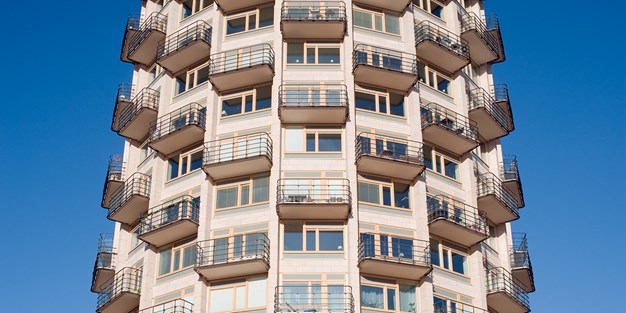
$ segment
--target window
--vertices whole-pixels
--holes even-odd
[[[210,291],[210,313],[231,312],[250,310],[260,308],[265,308],[266,304],[266,277],[262,276],[260,277],[252,277],[230,281],[227,281],[211,284]]]
[[[134,228],[130,234],[131,235],[130,246],[130,250],[128,251],[132,251],[140,245],[143,241],[139,240],[138,237],[140,229],[139,225],[138,227]]]
[[[237,116],[243,114],[250,113],[271,108],[271,85],[256,87],[243,91],[237,91],[222,95],[222,110],[221,117]]]
[[[149,147],[148,141],[146,141],[140,148],[140,156],[139,158],[140,162],[143,162],[147,157],[151,155],[153,151],[152,148]]]
[[[388,179],[369,176],[360,176],[358,183],[358,199],[359,201],[373,204],[387,206],[395,208],[410,209],[410,199],[409,195],[410,191],[410,187],[409,183]]]
[[[399,312],[416,312],[416,289],[415,285],[399,283],[397,281],[370,277],[361,277],[361,306],[365,307],[388,311]]]
[[[418,62],[418,73],[419,81],[424,84],[442,93],[452,96],[452,92],[451,79],[443,75],[426,65]]]
[[[209,71],[209,67],[207,62],[197,67],[186,71],[179,74],[176,78],[176,84],[175,95],[177,95],[196,87],[208,81]]]
[[[459,299],[463,299],[466,301],[473,299],[466,295],[456,293],[452,291],[448,290],[444,290],[439,287],[435,287],[434,292],[433,301],[436,313],[456,313],[475,312],[478,310],[476,308],[468,304],[462,303]]]
[[[400,25],[400,16],[396,13],[369,8],[359,7],[361,6],[355,6],[353,12],[354,26],[367,29],[399,36],[401,34]]]
[[[392,235],[384,234],[362,233],[361,232],[360,237],[362,244],[363,252],[364,256],[371,257],[377,256],[401,258],[411,260],[417,259],[418,256],[414,256],[414,251],[419,249],[414,243],[414,239]]]
[[[162,70],[162,69],[159,65],[155,63],[148,71],[148,84],[150,84],[161,74]]]
[[[441,2],[436,0],[414,0],[413,2],[416,6],[425,11],[441,19],[445,18],[444,17],[444,11],[445,5],[442,0]]]
[[[216,209],[226,209],[244,206],[269,201],[269,176],[261,176],[263,177],[245,178],[233,181],[224,182],[218,184],[216,194]]]
[[[365,64],[377,67],[398,71],[413,71],[413,65],[411,64],[403,65],[403,60],[404,56],[402,52],[381,48],[367,46],[359,44],[354,48],[357,52],[356,59],[357,64]]]
[[[286,127],[286,153],[333,153],[342,152],[342,131],[337,129],[329,128],[311,128],[297,127]]]
[[[183,19],[197,13],[213,4],[215,2],[212,0],[184,0],[182,3],[182,17]]]
[[[284,226],[284,251],[320,252],[336,252],[344,250],[344,225],[340,223],[286,223]]]
[[[322,43],[300,42],[292,42],[287,44],[287,64],[321,65],[332,64],[341,64],[341,43]]]
[[[193,267],[196,260],[196,249],[195,242],[185,242],[183,243],[175,244],[169,247],[161,249],[159,256],[159,260],[158,275],[160,276],[181,271]]]
[[[403,117],[405,116],[404,101],[405,100],[404,95],[395,93],[385,90],[370,88],[357,87],[355,91],[355,101],[357,109],[371,111],[387,115],[399,116]]]
[[[435,239],[430,239],[431,257],[432,265],[439,268],[466,276],[469,276],[468,259],[468,255],[466,249],[447,242]]]
[[[255,30],[273,25],[273,18],[274,8],[272,4],[271,6],[262,6],[250,11],[226,17],[226,36]]]
[[[447,153],[425,144],[423,145],[424,155],[424,162],[426,167],[432,171],[452,179],[459,181],[460,179],[460,161],[454,157]]]
[[[185,175],[201,168],[202,166],[203,152],[202,145],[182,152],[181,153],[170,158],[168,160],[167,180],[171,180],[178,177]]]
[[[299,85],[283,85],[283,100],[282,105],[287,106],[337,106],[346,105],[346,101],[345,86],[336,83],[326,82],[323,84]]]
[[[297,308],[298,312],[317,312],[321,311],[328,312],[336,312],[345,311],[346,305],[346,291],[343,282],[326,280],[322,281],[317,280],[315,281],[285,281],[282,285],[282,299],[279,300],[288,306]]]
[[[251,256],[255,258],[259,258],[265,253],[264,249],[266,243],[267,231],[262,232],[248,233],[242,233],[229,237],[215,238],[212,249],[213,249],[212,258],[211,262],[215,263],[236,262],[241,260],[243,256]]]

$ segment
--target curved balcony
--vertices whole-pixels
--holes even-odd
[[[317,178],[319,179],[305,178],[300,179],[292,178],[278,180],[277,195],[277,213],[281,219],[318,220],[345,220],[350,216],[351,210],[351,195],[350,191],[349,180],[341,178]]]
[[[157,50],[157,63],[164,68],[172,73],[176,73],[192,65],[209,58],[210,56],[212,29],[208,23],[200,20],[193,23],[169,35],[163,40],[159,42]]]
[[[275,288],[274,313],[300,312],[335,313],[354,313],[354,300],[351,286],[343,285],[309,285],[305,283],[286,283]]]
[[[140,218],[140,225],[138,231],[138,237],[139,239],[157,247],[188,237],[197,233],[199,222],[199,207],[198,203],[194,202],[192,196],[183,196],[164,203],[156,207],[150,209],[148,213],[144,215]]]
[[[209,78],[213,86],[218,92],[222,92],[255,85],[272,81],[274,74],[274,52],[272,48],[269,44],[259,44],[238,49],[226,51],[211,55],[210,59]]]
[[[134,63],[138,63],[150,67],[156,60],[158,43],[165,38],[167,22],[167,16],[156,12],[153,12],[142,22],[140,27],[136,33],[132,37],[129,41],[127,59]]]
[[[113,117],[112,130],[116,132],[120,135],[128,139],[140,141],[148,136],[149,132],[149,125],[157,119],[160,95],[158,91],[148,88],[144,88],[134,97],[129,105],[125,106],[116,106]]]
[[[98,250],[92,275],[92,279],[91,292],[101,292],[109,281],[115,274],[115,264],[116,254],[113,245],[113,234],[101,234],[98,243]]]
[[[460,244],[467,247],[470,247],[488,238],[489,231],[485,214],[470,206],[464,203],[445,196],[440,195],[433,197],[429,197],[427,203],[429,230],[430,233],[440,237]]]
[[[132,38],[136,35],[139,30],[140,24],[140,17],[136,15],[133,15],[128,18],[123,39],[120,57],[120,61],[132,63],[132,61],[128,59],[128,55],[130,42]]]
[[[492,173],[478,174],[477,181],[478,209],[486,214],[489,220],[496,224],[500,224],[512,221],[518,219],[519,215],[515,199],[510,191],[505,187],[497,176]]]
[[[390,10],[398,12],[403,12],[409,5],[411,1],[409,0],[355,0],[354,3],[362,4],[373,7],[378,8]]]
[[[504,62],[504,54],[500,47],[497,39],[488,29],[486,24],[479,16],[472,12],[467,12],[462,16],[461,23],[461,38],[467,41],[471,52],[470,57],[473,63],[477,65],[482,65],[487,63]]]
[[[513,131],[515,128],[512,109],[510,101],[509,94],[508,86],[505,84],[494,84],[496,85],[490,86],[491,90],[491,94],[495,104],[505,115],[507,119],[507,123],[509,131]]]
[[[347,17],[345,3],[340,1],[325,1],[323,5],[318,2],[300,1],[284,1],[281,10],[281,29],[284,39],[336,39],[341,40],[345,35],[347,27]]]
[[[273,0],[215,0],[215,1],[222,12],[226,13],[230,13],[236,11],[247,8],[251,8],[266,3],[273,3]]]
[[[479,87],[469,90],[469,118],[476,122],[481,141],[486,142],[508,135],[513,130],[511,125],[508,122],[507,114],[498,106],[496,105],[493,97],[483,89]]]
[[[487,303],[489,307],[499,312],[522,313],[530,312],[530,308],[528,295],[510,273],[503,268],[498,267],[486,269],[487,273]]]
[[[218,238],[197,243],[197,256],[196,263],[194,268],[196,272],[209,281],[221,279],[246,276],[255,274],[266,273],[269,269],[270,265],[269,263],[270,243],[269,239],[265,233],[252,233],[244,235],[236,235],[230,237]]]
[[[535,288],[533,271],[528,248],[527,238],[525,233],[513,233],[513,239],[512,241],[513,245],[510,249],[511,272],[514,279],[518,281],[523,289],[527,292],[534,292]]]
[[[430,251],[429,242],[415,239],[393,237],[388,235],[368,234],[361,234],[359,238],[359,261],[358,265],[362,273],[407,279],[418,280],[428,274],[432,269],[430,257]]]
[[[506,156],[500,164],[500,177],[502,181],[504,187],[511,191],[516,201],[518,208],[523,208],[525,204],[523,193],[522,185],[519,173],[518,162],[515,156]]]
[[[204,147],[203,164],[203,169],[214,181],[228,178],[232,178],[257,173],[268,172],[272,166],[272,140],[269,134],[265,133],[257,133],[249,135],[217,140],[205,143]]]
[[[193,313],[193,303],[180,299],[176,299],[138,311],[138,313]]]
[[[125,162],[123,162],[123,155],[112,155],[109,159],[107,171],[103,191],[103,195],[101,205],[104,208],[108,208],[110,205],[110,201],[113,195],[124,183],[125,177]]]
[[[124,186],[119,189],[111,199],[107,218],[111,220],[129,225],[138,220],[141,215],[148,210],[148,205],[150,192],[151,176],[138,172],[133,174],[124,182]]]
[[[493,38],[495,38],[498,44],[499,52],[499,57],[494,63],[502,62],[506,60],[506,56],[501,32],[498,18],[496,14],[490,13],[492,14],[487,14],[485,19],[486,23],[487,31],[491,34]]]
[[[415,141],[363,132],[358,135],[355,143],[357,171],[366,173],[409,180],[413,180],[425,170],[422,143]]]
[[[422,128],[422,136],[423,140],[445,149],[458,155],[462,155],[474,149],[479,145],[478,134],[478,129],[475,123],[464,116],[437,104],[432,103],[421,106],[420,112]]]
[[[139,306],[140,292],[141,288],[142,274],[141,270],[128,267],[126,267],[115,273],[115,276],[110,279],[102,291],[98,293],[97,306],[96,312],[100,313],[112,313],[127,312]]]
[[[161,117],[153,123],[150,128],[149,144],[151,148],[163,155],[168,155],[196,143],[203,141],[204,137],[206,121],[206,108],[196,103],[192,103],[183,107]]]
[[[415,33],[416,53],[417,57],[430,63],[450,73],[454,73],[461,69],[470,63],[470,50],[467,42],[455,34],[429,21],[423,21],[415,25]]]
[[[284,85],[280,86],[279,95],[279,116],[283,124],[345,124],[348,117],[348,102],[347,87],[344,85],[331,85],[296,84],[292,85]]]
[[[409,54],[403,52],[368,46],[360,44],[355,47],[353,54],[353,73],[355,82],[407,92],[411,90],[417,81],[418,77],[417,72],[417,59],[415,55]]]

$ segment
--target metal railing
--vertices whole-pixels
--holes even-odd
[[[138,235],[142,235],[152,231],[154,231],[172,223],[183,220],[189,220],[198,223],[199,221],[199,205],[193,201],[193,197],[186,195],[166,202],[160,205],[150,209],[148,213],[144,214],[140,219],[140,225],[138,231]]]
[[[351,205],[351,193],[348,179],[338,178],[284,178],[278,180],[277,187],[277,204],[342,204]]]
[[[494,174],[489,172],[487,173],[479,174],[477,178],[477,191],[478,197],[493,195],[511,211],[516,215],[519,215],[517,204],[517,202],[515,198],[510,190],[503,186],[502,181]]]
[[[126,27],[127,30],[138,30],[140,26],[141,17],[137,14],[132,14],[134,15],[130,15],[127,20]]]
[[[475,142],[478,142],[478,129],[476,123],[468,118],[458,113],[448,109],[435,103],[432,102],[425,105],[422,105],[420,110],[422,129],[423,129],[430,125],[438,125],[443,127],[448,130]]]
[[[510,249],[511,268],[525,268],[532,269],[528,248],[527,238],[525,233],[513,233],[512,241],[513,245]]]
[[[519,180],[519,171],[518,164],[516,156],[505,156],[503,160],[500,164],[500,173],[502,181],[510,181]]]
[[[193,313],[193,303],[180,299],[176,299],[138,311],[138,313]]]
[[[469,58],[470,55],[468,42],[452,32],[429,21],[423,21],[418,24],[416,23],[414,27],[415,31],[415,41],[417,45],[423,41],[432,41],[443,47],[448,49],[465,58]]]
[[[196,259],[195,268],[200,267],[225,264],[251,260],[261,260],[269,264],[270,245],[270,241],[265,233],[250,233],[246,234],[238,235],[227,237],[219,238],[198,242],[196,245]]]
[[[151,178],[150,176],[142,173],[137,172],[133,174],[125,181],[123,186],[112,196],[109,207],[108,216],[110,216],[125,204],[132,197],[136,195],[140,196],[149,197],[150,192]]]
[[[428,241],[407,238],[397,237],[391,235],[367,233],[362,233],[359,238],[358,243],[358,249],[359,261],[366,259],[381,259],[387,261],[429,267],[431,266],[430,251],[430,246]]]
[[[501,83],[501,84],[490,85],[492,96],[496,102],[509,102],[509,94],[508,87],[506,84]]]
[[[94,279],[96,270],[101,269],[113,269],[115,261],[115,255],[116,255],[113,244],[113,234],[100,234],[98,245],[98,250],[94,266],[94,271],[93,275]]]
[[[132,102],[124,111],[120,112],[117,122],[114,130],[117,131],[124,129],[137,115],[141,110],[145,108],[149,109],[158,110],[159,104],[159,91],[148,88],[144,88],[133,98]]]
[[[351,286],[343,285],[330,285],[297,283],[292,284],[277,286],[275,290],[274,312],[335,312],[354,313],[354,300]]]
[[[357,161],[361,156],[369,156],[387,159],[409,163],[423,165],[424,163],[423,146],[421,142],[386,136],[365,132],[361,132],[357,137],[355,143],[356,157]]]
[[[210,25],[204,21],[199,20],[169,35],[163,40],[159,42],[157,50],[157,58],[160,59],[188,46],[197,41],[205,41],[210,47],[211,43],[212,29]]]
[[[149,133],[149,141],[152,142],[160,139],[186,127],[192,125],[196,125],[204,129],[206,124],[206,108],[197,103],[191,103],[159,118],[155,122],[151,123]]]
[[[137,33],[130,39],[129,46],[128,55],[132,55],[144,41],[149,35],[153,31],[157,31],[165,33],[167,24],[167,16],[157,12],[153,12],[142,22],[140,27]]]
[[[281,21],[346,21],[347,17],[345,3],[341,1],[325,1],[323,6],[319,2],[299,1],[285,1],[281,8]]]
[[[118,86],[117,96],[116,101],[119,102],[130,102],[133,98],[135,95],[135,90],[134,85],[127,83],[123,83]]]
[[[97,306],[98,310],[120,296],[124,293],[131,293],[140,294],[142,277],[142,270],[128,267],[126,267],[117,272],[105,285],[104,289],[98,293]]]
[[[295,84],[293,85],[281,85],[279,89],[279,107],[322,107],[326,106],[331,107],[348,107],[348,95],[347,88],[344,84],[338,85],[327,85],[305,84]]]
[[[461,24],[461,33],[475,30],[478,34],[494,53],[499,54],[499,45],[497,40],[492,34],[488,32],[488,29],[485,23],[479,16],[472,12],[465,12],[462,17]]]
[[[260,156],[264,156],[271,160],[272,160],[272,140],[269,134],[264,132],[254,134],[223,139],[208,142],[204,144],[203,166],[207,166],[219,163],[233,161]]]
[[[434,313],[489,313],[489,311],[485,309],[481,309],[464,303],[454,301],[447,299],[440,299],[440,301],[434,302]]]
[[[259,44],[246,47],[222,52],[211,55],[210,60],[209,75],[216,75],[260,65],[269,65],[274,71],[274,52],[270,44]]]
[[[125,166],[126,162],[123,162],[123,155],[119,154],[115,154],[110,156],[108,163],[106,178],[106,181],[124,181]]]
[[[383,48],[367,46],[368,45],[359,44],[354,48],[353,57],[353,72],[357,67],[359,65],[366,65],[413,75],[417,75],[417,59],[415,55],[409,54],[403,52],[391,50]]]
[[[502,110],[502,109],[495,104],[495,100],[488,92],[483,89],[479,87],[475,87],[469,91],[469,110],[475,110],[473,109],[483,108],[500,124],[502,128],[508,131],[509,129],[508,120],[506,114]]]
[[[437,195],[439,196],[431,197],[427,200],[428,218],[429,224],[437,220],[443,219],[488,236],[489,232],[486,215],[475,208],[464,203],[442,195]]]
[[[487,30],[491,31],[494,30],[498,30],[500,29],[499,20],[496,14],[492,13],[488,13],[490,14],[486,14],[485,20],[486,22],[486,26]]]
[[[508,296],[517,301],[524,306],[528,308],[530,304],[528,294],[520,285],[520,283],[515,280],[508,271],[500,267],[486,267],[487,279],[487,293],[505,292]]]

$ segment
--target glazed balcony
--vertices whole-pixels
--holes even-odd
[[[148,213],[144,215],[140,218],[140,225],[138,231],[138,238],[156,247],[160,247],[169,243],[188,237],[197,233],[199,222],[199,207],[198,203],[194,202],[192,196],[183,196],[164,203],[156,207],[150,209]]]
[[[511,271],[513,278],[518,281],[523,289],[527,292],[534,292],[535,288],[533,271],[528,249],[528,243],[525,233],[513,233],[513,239],[512,241],[513,245],[510,249]]]
[[[222,92],[255,85],[272,81],[274,74],[274,52],[272,48],[269,44],[261,44],[243,48],[226,51],[211,55],[210,59],[209,78],[214,87],[218,92]]]
[[[354,313],[354,300],[351,287],[343,285],[329,285],[298,283],[286,283],[275,288],[274,313],[302,312],[333,313]]]
[[[478,174],[477,181],[478,209],[486,214],[487,218],[492,222],[496,224],[500,224],[512,221],[518,219],[519,215],[516,202],[512,192],[503,186],[502,182],[497,176],[491,173]]]
[[[157,63],[161,66],[172,73],[176,73],[190,66],[210,57],[211,41],[212,29],[210,25],[203,21],[199,20],[183,28],[168,36],[162,41],[159,42],[157,50]]]
[[[283,124],[345,124],[348,117],[348,100],[347,89],[345,85],[310,85],[302,84],[300,85],[281,85],[279,92],[279,116]]]
[[[196,143],[203,141],[204,137],[206,121],[206,109],[197,103],[192,103],[183,107],[161,117],[152,124],[150,128],[149,144],[151,148],[163,155],[168,155]]]
[[[480,212],[475,208],[464,203],[445,196],[440,195],[428,199],[427,204],[428,213],[429,233],[460,244],[467,247],[471,247],[476,244],[488,238],[489,234],[487,219],[484,213]]]
[[[421,111],[422,136],[423,140],[445,149],[458,155],[462,155],[474,149],[479,145],[478,134],[478,129],[475,123],[464,116],[435,103],[430,103],[421,106],[420,113]]]
[[[166,33],[167,19],[165,15],[155,12],[153,12],[142,22],[140,27],[134,35],[130,39],[128,45],[128,53],[126,58],[132,62],[149,67],[156,61],[158,43],[165,38]]]
[[[469,118],[476,122],[481,142],[487,142],[507,135],[513,130],[511,125],[508,122],[507,114],[495,103],[495,99],[487,92],[483,89],[479,87],[469,90]]]
[[[257,173],[268,172],[272,166],[272,140],[268,133],[258,133],[249,135],[217,140],[205,143],[204,147],[203,164],[203,170],[210,176],[212,180],[219,180],[227,178],[232,178]]]
[[[133,62],[128,59],[129,46],[132,38],[136,35],[139,30],[140,24],[140,16],[134,15],[128,18],[123,39],[120,60],[124,62]]]
[[[107,218],[114,221],[130,225],[139,219],[141,215],[148,210],[149,196],[150,192],[151,176],[137,172],[133,174],[125,181],[123,186],[113,195],[111,199]]]
[[[362,4],[368,6],[399,12],[403,12],[409,5],[411,1],[409,0],[355,0],[354,2],[358,4]]]
[[[176,299],[138,311],[138,313],[193,313],[193,303],[180,299]]]
[[[516,201],[518,209],[525,206],[522,185],[520,178],[518,164],[516,156],[505,156],[504,160],[500,164],[500,176],[504,187],[511,191]]]
[[[101,292],[98,293],[97,306],[97,313],[111,313],[128,312],[139,306],[140,293],[142,276],[141,270],[128,267],[120,270],[107,283]]]
[[[297,179],[290,179],[279,179],[277,190],[277,213],[281,219],[318,220],[345,220],[350,216],[351,210],[351,195],[350,191],[349,180],[341,178]]]
[[[216,0],[215,2],[223,13],[229,13],[243,9],[255,7],[265,3],[272,3],[275,1],[267,0]]]
[[[405,279],[418,280],[425,276],[432,270],[429,243],[425,241],[414,239],[407,239],[375,234],[362,234],[359,238],[359,266],[361,273],[391,277],[396,277]],[[384,237],[381,241],[380,237]]]
[[[457,35],[429,21],[423,21],[415,25],[416,56],[421,60],[424,60],[450,73],[454,73],[461,69],[470,63],[470,53],[468,43]]]
[[[487,305],[498,312],[517,313],[525,313],[530,311],[528,294],[511,275],[510,273],[503,268],[489,268],[487,271]]]
[[[334,39],[341,40],[345,35],[347,27],[347,19],[346,8],[344,2],[338,1],[325,1],[322,6],[321,2],[298,1],[285,1],[282,6],[281,11],[281,29],[284,39]]]
[[[265,233],[252,233],[248,234],[208,240],[197,243],[197,257],[195,267],[195,271],[208,281],[266,273],[269,269],[270,240]]]
[[[125,178],[125,162],[123,162],[123,155],[112,155],[109,159],[106,177],[104,186],[103,191],[103,196],[101,204],[102,207],[107,208],[110,206],[110,201],[114,193],[124,184]]]
[[[513,131],[515,129],[513,116],[512,109],[510,102],[508,87],[506,84],[494,84],[496,85],[490,86],[491,92],[492,97],[496,106],[500,108],[500,109],[505,115],[507,119],[507,123],[509,131]]]
[[[131,140],[140,141],[148,136],[149,132],[149,125],[157,119],[159,103],[159,92],[149,88],[144,88],[136,95],[128,105],[116,105],[113,118],[112,130],[124,137]]]
[[[92,279],[91,292],[101,292],[109,281],[115,274],[115,264],[116,254],[113,245],[113,234],[101,234],[98,243],[98,250],[92,275]]]
[[[366,173],[409,180],[413,180],[425,170],[422,143],[415,141],[392,137],[373,134],[373,133],[359,133],[355,143],[357,171]]]
[[[488,29],[486,24],[479,16],[472,12],[467,12],[462,16],[461,25],[461,38],[467,41],[471,52],[470,57],[473,63],[477,65],[482,65],[487,63],[504,62],[504,54],[500,47],[498,40]]]
[[[370,47],[360,44],[355,47],[353,54],[353,73],[355,82],[407,92],[410,91],[417,81],[417,60],[415,55],[405,53],[398,51],[375,47]]]

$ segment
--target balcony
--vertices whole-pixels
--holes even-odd
[[[513,245],[510,249],[511,269],[512,277],[519,282],[521,287],[527,292],[534,292],[535,288],[532,265],[529,254],[527,238],[525,233],[513,233]]]
[[[112,155],[109,160],[108,167],[103,190],[103,196],[101,204],[102,207],[107,208],[110,206],[110,201],[113,195],[124,183],[125,166],[125,162],[123,162],[123,155]]]
[[[500,176],[504,187],[511,191],[516,201],[518,208],[523,208],[525,204],[523,193],[522,184],[520,178],[518,164],[516,156],[505,156],[504,160],[500,164]]]
[[[470,57],[473,63],[480,66],[487,63],[504,62],[504,54],[499,45],[497,38],[488,30],[487,26],[479,16],[472,12],[468,12],[463,15],[461,22],[461,38],[467,41],[471,52]]]
[[[453,301],[448,299],[440,299],[440,301],[434,302],[434,313],[490,313],[488,310],[475,307],[464,303],[458,302]]]
[[[284,39],[334,39],[341,40],[345,35],[347,27],[347,17],[345,3],[338,1],[326,1],[322,6],[319,2],[293,1],[285,1],[282,6],[281,11],[281,29]]]
[[[515,199],[510,191],[505,187],[497,176],[492,173],[478,174],[477,181],[478,209],[486,214],[489,220],[496,224],[500,224],[512,221],[518,219],[519,215]]]
[[[508,271],[503,268],[490,268],[485,270],[487,271],[487,303],[489,307],[499,312],[516,313],[525,313],[530,311],[528,295]]]
[[[132,38],[136,35],[139,30],[140,20],[139,16],[130,16],[127,21],[123,40],[122,45],[120,60],[124,62],[133,62],[128,59],[129,45]]]
[[[159,103],[159,92],[149,88],[144,88],[135,96],[129,104],[118,105],[119,99],[114,112],[112,130],[124,137],[131,140],[140,141],[148,136],[149,132],[149,125],[157,119]]]
[[[302,312],[331,313],[354,313],[354,300],[351,287],[343,285],[330,285],[308,284],[304,283],[285,283],[285,285],[277,286],[275,291],[274,312],[277,313]]]
[[[508,135],[513,130],[511,125],[509,125],[506,113],[497,106],[493,97],[483,89],[479,87],[469,90],[469,118],[476,122],[481,141],[486,142]]]
[[[420,113],[421,111],[422,136],[423,140],[434,144],[435,145],[458,155],[462,155],[474,149],[479,145],[478,134],[478,129],[475,123],[464,116],[435,103],[431,103],[421,106]]]
[[[151,125],[150,130],[149,143],[150,147],[163,155],[168,155],[179,150],[198,142],[202,142],[204,138],[206,119],[206,108],[201,106],[197,103],[191,103],[166,115],[162,116]]]
[[[277,213],[281,219],[318,220],[345,220],[351,215],[351,196],[349,184],[349,180],[340,178],[324,178],[316,179],[305,178],[301,179],[279,179],[277,190]]]
[[[141,216],[138,232],[139,239],[157,247],[188,237],[197,233],[199,222],[199,207],[198,203],[194,202],[192,196],[182,196],[153,208],[145,215]]]
[[[407,239],[383,235],[369,234],[361,234],[359,241],[359,266],[361,273],[406,279],[418,280],[425,276],[432,270],[430,258],[430,252],[429,243],[425,241],[413,239]]]
[[[102,291],[98,293],[97,306],[97,313],[111,313],[128,312],[139,306],[142,273],[140,269],[137,269],[126,267],[115,273],[115,276],[110,279]]]
[[[347,89],[345,85],[313,85],[299,84],[297,85],[281,85],[279,92],[279,116],[283,124],[345,124],[348,117],[348,100]]]
[[[274,74],[274,52],[272,48],[269,44],[260,44],[239,49],[226,51],[211,55],[209,71],[209,79],[218,92],[222,92],[255,85],[272,81]]]
[[[108,214],[107,218],[114,221],[130,225],[139,219],[141,215],[148,210],[149,196],[150,192],[151,176],[137,172],[133,174],[124,182],[124,186],[119,189],[111,198]]]
[[[415,26],[415,31],[416,53],[417,57],[430,63],[450,73],[454,73],[461,69],[470,63],[470,50],[467,42],[451,32],[429,21],[423,21]]]
[[[216,0],[215,2],[224,13],[229,13],[243,9],[254,7],[266,3],[275,2],[271,0]]]
[[[417,81],[417,59],[414,55],[387,49],[367,46],[359,44],[355,48],[353,55],[353,73],[355,82],[407,92],[411,90]]]
[[[487,30],[492,36],[498,44],[499,52],[499,59],[493,62],[495,63],[505,61],[506,57],[504,47],[503,41],[498,18],[496,14],[487,14],[486,18],[486,22]]]
[[[398,178],[412,181],[425,170],[422,143],[399,138],[378,135],[371,133],[360,133],[357,138],[355,145],[357,171],[372,174]]]
[[[508,87],[506,84],[496,84],[491,87],[491,94],[495,104],[505,115],[507,119],[507,123],[509,131],[513,131],[515,129],[512,108],[510,103]]]
[[[156,12],[152,12],[146,20],[142,22],[140,28],[130,39],[128,45],[128,53],[126,58],[134,63],[138,63],[148,67],[152,65],[156,60],[158,43],[165,38],[166,33],[167,19],[165,15]]]
[[[355,3],[362,4],[378,8],[399,12],[403,12],[409,5],[411,1],[409,0],[356,0]]]
[[[435,197],[429,197],[427,202],[429,231],[430,233],[440,237],[460,244],[466,247],[470,247],[488,238],[489,231],[485,214],[480,212],[475,208],[464,203],[445,196],[440,195]]]
[[[272,140],[268,133],[257,133],[249,135],[217,140],[205,143],[204,147],[203,164],[203,169],[214,181],[227,178],[231,178],[258,173],[268,172],[272,166]]]
[[[158,64],[172,73],[176,73],[192,65],[209,58],[210,54],[212,29],[210,25],[203,21],[197,21],[189,25],[168,36],[164,40],[159,42],[157,50],[157,60]]]
[[[197,243],[197,257],[194,269],[200,275],[209,281],[227,278],[239,277],[262,273],[266,273],[270,266],[269,262],[270,242],[266,234],[262,233],[247,234],[209,240]]]
[[[138,313],[193,313],[193,303],[180,299],[173,300],[138,311]]]
[[[92,275],[92,279],[91,292],[100,292],[104,289],[105,285],[115,274],[115,262],[116,254],[113,245],[113,238],[112,234],[101,234],[99,239],[97,256],[96,258]]]

